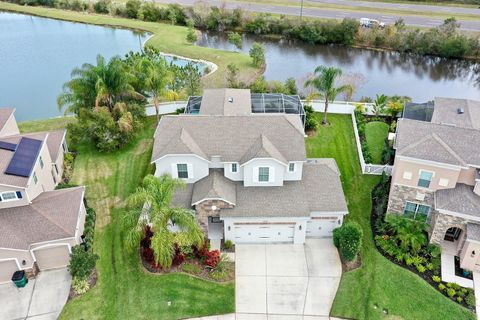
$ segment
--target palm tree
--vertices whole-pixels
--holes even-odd
[[[152,175],[147,175],[143,181],[143,185],[136,190],[127,200],[130,209],[123,218],[123,224],[127,232],[126,239],[128,245],[133,249],[138,246],[146,226],[149,225],[154,234],[151,240],[151,246],[154,251],[155,258],[155,262],[165,269],[169,269],[171,267],[176,245],[181,246],[189,246],[193,245],[200,246],[204,244],[204,235],[195,217],[190,210],[171,206],[171,201],[176,188],[185,186],[182,182],[167,175],[163,175],[159,178]],[[172,226],[176,226],[176,231],[172,231]]]
[[[417,253],[427,242],[427,237],[425,232],[427,228],[427,224],[424,222],[407,218],[402,216],[393,214],[388,214],[386,220],[396,235],[400,243],[400,247],[405,250],[409,250],[409,247],[413,253]]]
[[[147,92],[151,95],[155,109],[158,123],[160,118],[159,107],[160,100],[162,96],[165,96],[169,101],[172,96],[167,89],[167,85],[171,78],[171,73],[165,59],[161,58],[161,59],[154,61],[149,61],[146,68],[146,75],[145,84]]]
[[[328,124],[327,117],[329,101],[334,101],[337,96],[341,93],[350,93],[353,91],[353,87],[348,84],[342,85],[338,87],[335,87],[335,82],[338,77],[342,75],[342,70],[335,67],[331,67],[319,66],[315,69],[313,78],[306,80],[305,87],[312,86],[318,91],[318,95],[325,100],[324,118],[321,124]]]
[[[378,116],[384,111],[387,104],[388,98],[388,96],[381,94],[382,95],[377,94],[375,100],[374,99],[373,110],[375,115]]]
[[[71,72],[72,79],[63,85],[63,92],[57,99],[60,110],[66,106],[65,112],[72,112],[78,114],[80,109],[85,108],[90,109],[105,106],[112,111],[116,103],[127,97],[142,98],[144,97],[133,89],[131,84],[132,78],[124,64],[118,57],[114,57],[107,62],[103,56],[97,55],[96,65],[88,64],[83,64],[81,68],[76,68]]]

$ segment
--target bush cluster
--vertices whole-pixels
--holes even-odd
[[[333,230],[333,237],[334,245],[339,249],[341,257],[346,261],[351,261],[355,260],[361,248],[362,244],[363,231],[358,223],[351,221],[353,222],[346,222],[340,227]]]
[[[92,272],[95,266],[96,262],[100,257],[91,250],[87,249],[84,246],[78,245],[73,247],[72,248],[72,252],[70,255],[70,263],[68,267],[69,271],[74,279],[86,280]]]

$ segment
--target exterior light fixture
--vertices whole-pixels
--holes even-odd
[[[215,211],[216,209],[217,211],[217,206],[213,205],[211,208],[211,210]]]
[[[302,225],[299,225],[299,229],[301,232],[302,228]]]

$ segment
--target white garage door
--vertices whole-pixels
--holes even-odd
[[[7,260],[3,261],[0,261],[0,283],[10,282],[13,274],[15,271],[19,270],[15,260]]]
[[[67,245],[60,245],[58,246],[49,247],[38,249],[33,251],[36,259],[37,264],[40,270],[44,270],[64,267],[68,266],[70,258],[69,250]]]
[[[331,237],[333,233],[333,229],[339,227],[341,223],[341,218],[333,216],[326,216],[324,217],[312,217],[311,220],[307,221],[307,226],[306,237],[320,238],[321,237]]]
[[[235,243],[239,244],[244,243],[293,243],[295,224],[289,224],[234,224],[235,232]]]

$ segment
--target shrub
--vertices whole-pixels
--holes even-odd
[[[70,263],[68,268],[73,278],[81,279],[85,280],[89,277],[95,266],[96,262],[99,258],[97,254],[94,253],[90,250],[85,250],[83,246],[76,245],[72,248],[72,252],[70,255]]]
[[[249,54],[252,59],[252,62],[253,66],[258,67],[263,66],[265,63],[265,48],[262,44],[255,42],[254,42],[251,49],[249,50]]]
[[[187,245],[186,246],[182,246],[181,245],[180,250],[184,255],[185,256],[189,258],[193,258],[194,256],[194,252],[192,247]]]
[[[239,33],[235,32],[229,32],[228,35],[228,42],[234,45],[237,49],[241,49],[243,45],[243,42],[242,37]]]
[[[305,130],[308,131],[316,131],[319,125],[319,123],[316,117],[315,118],[315,113],[313,107],[309,105],[305,105],[304,107],[305,115]]]
[[[446,286],[442,283],[441,282],[438,286],[438,287],[440,291],[444,291],[446,288]]]
[[[345,261],[351,261],[355,259],[361,248],[362,242],[363,232],[359,224],[355,222],[345,222],[341,227],[334,229],[334,244],[339,248],[340,254]]]
[[[438,276],[434,275],[433,277],[432,275],[432,280],[437,283],[440,283],[441,282],[441,278]]]
[[[182,266],[182,270],[187,273],[197,275],[201,273],[201,268],[197,265],[188,263],[184,263]]]
[[[457,297],[456,300],[458,303],[462,303],[463,299],[462,297]]]
[[[210,268],[215,269],[220,261],[221,260],[221,256],[220,251],[216,250],[212,250],[207,253],[204,261],[205,265],[209,267]]]
[[[137,0],[128,0],[126,3],[126,14],[128,18],[135,19],[137,18],[139,10],[141,6],[141,1]]]
[[[452,288],[448,288],[447,291],[447,295],[450,297],[454,297],[456,293],[456,290]]]
[[[426,267],[425,266],[421,264],[419,264],[415,265],[415,266],[418,272],[423,273],[426,271]]]
[[[472,308],[476,306],[476,302],[475,295],[474,296],[473,292],[471,292],[466,296],[465,301],[465,303],[470,307]]]
[[[193,43],[197,41],[198,39],[196,31],[192,28],[188,28],[187,35],[186,34],[186,39],[189,43]]]
[[[447,287],[450,288],[454,289],[455,290],[460,290],[462,287],[459,285],[458,284],[449,282],[448,284],[447,282]]]
[[[77,295],[81,295],[85,293],[89,290],[90,286],[87,280],[85,279],[77,278],[73,278],[72,283],[72,287],[75,292]]]
[[[233,246],[233,244],[231,240],[225,240],[224,244],[224,248],[227,250],[230,250]]]
[[[98,13],[103,14],[107,14],[109,13],[109,9],[111,2],[110,0],[100,0],[96,2],[95,2],[93,6],[95,12]]]
[[[137,13],[137,17],[145,21],[156,22],[160,21],[162,18],[162,12],[161,10],[155,3],[151,2],[147,2],[142,4],[141,8],[139,9]]]

